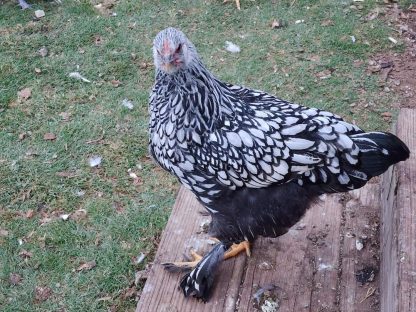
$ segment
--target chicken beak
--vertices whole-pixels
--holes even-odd
[[[168,73],[171,73],[175,71],[176,67],[172,62],[168,62],[170,63],[164,63],[162,66],[163,70]]]

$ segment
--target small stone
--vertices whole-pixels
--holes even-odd
[[[38,19],[43,17],[45,16],[45,12],[42,10],[37,10],[33,13],[35,13],[36,18],[38,18]]]
[[[42,47],[42,48],[38,50],[39,55],[43,57],[46,57],[47,56],[49,51],[48,50],[46,47]]]
[[[356,248],[359,252],[360,251],[364,248],[363,242],[362,244],[362,241],[357,239],[356,242]]]

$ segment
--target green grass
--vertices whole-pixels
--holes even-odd
[[[237,11],[231,2],[224,6],[220,0],[200,1],[118,1],[114,9],[116,17],[101,16],[89,1],[65,1],[60,5],[48,2],[36,2],[33,7],[45,9],[46,17],[33,22],[33,11],[20,11],[12,0],[0,6],[0,231],[0,304],[1,311],[120,311],[134,311],[134,298],[124,298],[123,293],[134,281],[134,273],[151,260],[157,246],[157,240],[168,218],[177,187],[173,178],[160,171],[147,156],[147,97],[154,78],[152,63],[151,46],[153,38],[158,31],[168,26],[179,27],[191,38],[208,67],[221,79],[265,90],[289,100],[334,111],[367,129],[386,129],[390,126],[380,118],[380,113],[389,110],[394,96],[381,96],[377,77],[365,74],[366,62],[376,53],[393,49],[387,38],[391,31],[378,19],[366,23],[362,18],[377,5],[376,1],[362,1],[363,8],[356,10],[350,8],[351,3],[334,0],[310,1],[260,1],[242,0],[242,11]],[[53,294],[45,301],[36,300],[35,288],[46,286],[52,288]],[[87,214],[85,218],[62,221],[59,215],[72,213],[83,208]],[[226,52],[223,47],[226,39],[241,46],[241,53],[236,55]],[[26,101],[18,101],[16,92],[27,87],[32,88],[32,97]],[[100,168],[89,168],[88,157],[101,154],[103,160]],[[88,271],[76,272],[81,262],[96,260],[96,267]],[[73,71],[78,71],[93,83],[86,83],[67,77]],[[283,20],[289,26],[279,29],[270,29],[272,19]],[[327,69],[334,70],[330,79],[320,80],[315,74]],[[127,171],[130,167],[143,181],[135,186]],[[124,97],[134,101],[134,110],[128,110],[120,105]],[[10,285],[10,273],[18,273],[23,279],[18,285]],[[132,261],[141,252],[149,254],[139,266]],[[49,51],[48,57],[40,57],[37,51],[45,45]],[[43,140],[43,135],[49,132],[56,134],[56,141]],[[72,172],[76,177],[59,177],[57,172]],[[71,113],[69,121],[62,121],[61,112]],[[26,259],[19,255],[24,249],[33,255]],[[350,108],[351,103],[371,103],[365,110],[361,104]],[[116,89],[110,82],[115,79],[123,83]],[[333,26],[321,26],[322,21],[332,20]],[[42,225],[45,217],[58,218]],[[28,219],[25,214],[31,209],[35,215]],[[353,61],[362,61],[363,65],[355,67]],[[92,144],[85,143],[99,138],[103,140]],[[350,36],[356,36],[356,43],[352,43]],[[111,300],[97,300],[111,296]],[[18,140],[23,132],[26,138]],[[305,23],[294,24],[297,19]]]

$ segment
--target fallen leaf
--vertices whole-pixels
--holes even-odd
[[[138,270],[135,274],[135,285],[138,286],[140,282],[141,282],[147,279],[149,275],[149,270],[147,269],[139,271]]]
[[[113,203],[113,208],[114,208],[116,212],[120,214],[124,212],[124,208],[122,204],[123,203],[121,203],[117,201]]]
[[[96,261],[94,260],[91,261],[82,263],[76,270],[78,272],[82,271],[86,271],[90,270],[96,266]]]
[[[9,276],[9,281],[11,285],[15,286],[20,284],[22,280],[22,276],[16,273],[11,273]]]
[[[328,19],[325,20],[324,19],[321,23],[321,26],[327,27],[325,26],[330,26],[334,25],[334,22],[332,20]]]
[[[392,117],[392,113],[390,112],[385,112],[381,113],[381,116],[384,117],[391,118]]]
[[[71,117],[71,113],[67,112],[61,112],[60,114],[59,112],[59,116],[63,119],[62,120],[66,122],[69,121],[70,117]]]
[[[124,299],[128,299],[136,296],[137,292],[137,288],[136,290],[135,286],[131,286],[133,287],[126,288],[126,289],[122,291],[122,296]]]
[[[27,219],[31,219],[34,215],[34,211],[33,209],[29,209],[26,213],[25,216]]]
[[[33,255],[33,253],[26,250],[22,250],[19,254],[19,256],[25,259],[31,258]]]
[[[129,176],[133,179],[133,184],[137,186],[143,184],[143,182],[137,174],[132,171],[133,170],[129,168],[128,171]]]
[[[41,302],[46,301],[52,294],[53,293],[51,288],[46,286],[44,287],[36,286],[35,291],[35,297],[36,301]]]
[[[24,133],[20,133],[18,137],[19,141],[21,141],[26,138],[27,134],[26,132],[22,132]]]
[[[318,78],[323,79],[327,79],[331,77],[332,75],[332,71],[328,69],[325,70],[320,72],[319,72],[315,74]]]
[[[70,217],[72,221],[73,220],[78,221],[83,219],[86,218],[87,214],[87,211],[84,209],[79,209],[77,210],[73,213],[72,213]]]
[[[9,235],[9,231],[2,229],[0,229],[0,237],[7,237]]]
[[[45,133],[43,137],[44,140],[47,140],[52,141],[56,139],[56,135],[53,133]]]
[[[117,88],[118,87],[122,84],[120,81],[120,80],[113,79],[112,81],[111,79],[111,85],[112,83],[113,87]]]
[[[311,56],[307,57],[307,60],[314,62],[319,62],[320,60],[320,56],[318,55],[309,55]]]
[[[39,68],[35,68],[34,71],[35,69],[35,73],[39,74],[43,71]]]
[[[18,93],[18,97],[21,101],[25,101],[31,97],[31,88],[25,88],[21,90]]]

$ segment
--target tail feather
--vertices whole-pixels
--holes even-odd
[[[391,133],[381,132],[370,132],[366,133],[363,133],[352,135],[351,138],[361,151],[359,170],[365,173],[370,178],[384,173],[391,165],[406,160],[409,156],[410,152],[407,146],[397,137]]]
[[[183,292],[185,297],[192,295],[197,298],[201,299],[205,302],[209,299],[214,279],[216,269],[221,261],[223,260],[224,253],[227,248],[225,244],[219,243],[206,255],[205,255],[193,270],[185,275],[183,277],[180,283],[180,287]]]

